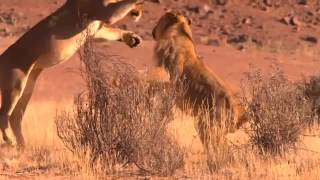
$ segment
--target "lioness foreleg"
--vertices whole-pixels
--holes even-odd
[[[142,38],[138,35],[133,32],[120,29],[116,28],[112,28],[104,26],[95,34],[94,38],[99,39],[103,39],[111,41],[122,41],[132,48],[137,46],[142,42]]]

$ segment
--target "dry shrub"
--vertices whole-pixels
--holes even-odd
[[[176,88],[168,83],[148,83],[140,79],[138,74],[135,68],[123,62],[117,56],[103,56],[93,51],[92,44],[88,43],[79,54],[84,66],[82,71],[88,90],[75,98],[75,109],[73,114],[67,113],[63,113],[58,116],[56,122],[58,135],[69,150],[81,157],[88,157],[91,168],[95,169],[98,163],[105,172],[106,169],[108,173],[116,173],[116,167],[121,167],[133,165],[146,172],[153,174],[164,175],[172,175],[176,170],[184,165],[184,153],[174,140],[168,136],[167,131],[168,124],[173,118],[173,108],[177,94]],[[101,60],[109,62],[104,65]]]
[[[289,81],[280,69],[273,68],[273,71],[267,76],[263,76],[259,70],[254,69],[246,74],[245,83],[243,87],[244,97],[244,103],[248,111],[248,116],[250,120],[251,130],[249,133],[250,139],[254,146],[264,154],[281,154],[285,152],[289,149],[295,147],[300,140],[300,136],[307,122],[312,121],[312,113],[310,104],[304,94],[304,90],[295,84]]]

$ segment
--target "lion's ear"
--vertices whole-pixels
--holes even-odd
[[[188,22],[188,25],[191,25],[192,24],[192,20],[190,18],[186,17]]]
[[[181,30],[185,35],[186,33],[187,37],[189,37],[190,40],[193,41],[191,28],[190,27],[188,23],[188,25],[185,23],[184,22],[181,28]]]

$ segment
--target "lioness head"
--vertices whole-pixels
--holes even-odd
[[[175,31],[179,31],[184,33],[191,38],[192,36],[190,25],[191,25],[191,20],[185,16],[180,13],[176,12],[167,12],[166,14],[162,16],[153,30],[152,34],[154,39],[157,40],[163,38],[169,34],[173,35],[172,34],[171,32]]]
[[[88,18],[94,19],[103,20],[107,17],[114,16],[124,16],[121,12],[125,12],[124,9],[128,9],[131,4],[134,4],[135,6],[126,16],[128,16],[134,19],[134,21],[138,21],[141,17],[143,13],[143,2],[145,1],[139,0],[130,0],[132,1],[126,0],[68,0],[67,3],[73,7],[76,7],[79,12],[88,16]]]

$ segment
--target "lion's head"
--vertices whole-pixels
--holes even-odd
[[[164,38],[168,36],[173,35],[177,33],[177,31],[179,31],[186,34],[186,35],[192,39],[192,34],[190,26],[191,24],[191,20],[185,16],[178,12],[167,12],[166,14],[162,16],[153,30],[152,34],[154,39],[157,40]]]

